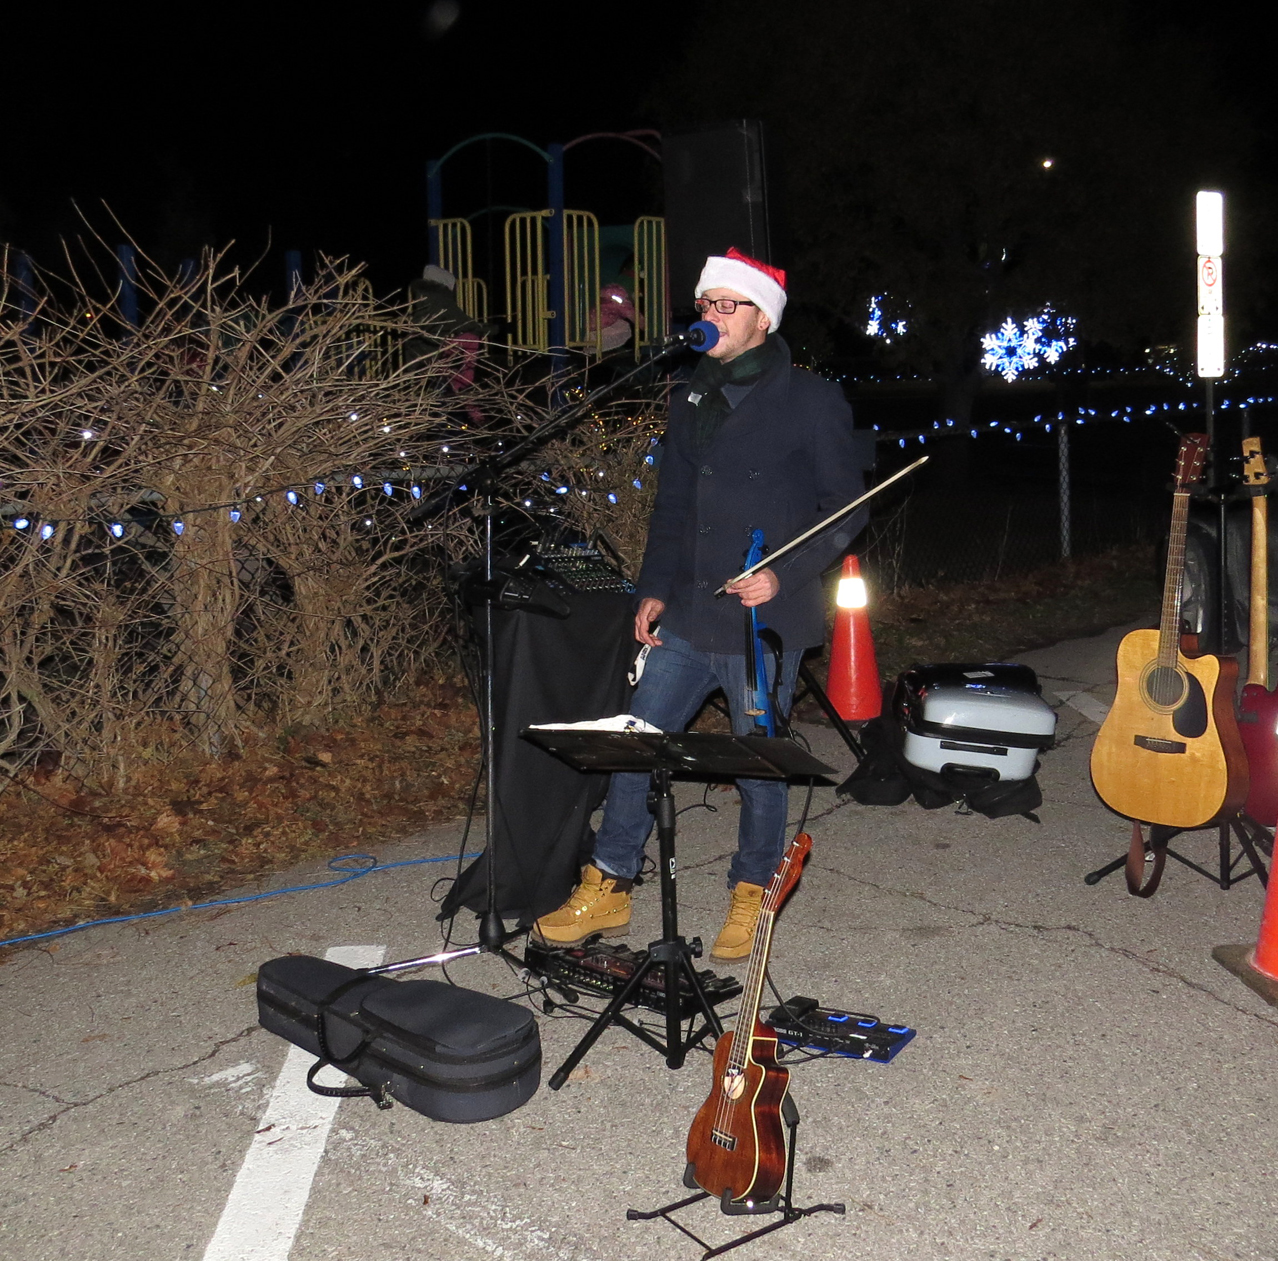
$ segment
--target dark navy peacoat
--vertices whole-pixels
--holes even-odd
[[[851,410],[839,387],[791,364],[787,347],[784,361],[767,372],[732,411],[703,455],[696,455],[690,443],[693,408],[686,382],[674,392],[659,473],[659,484],[637,591],[638,598],[654,597],[666,603],[660,626],[704,651],[744,653],[744,625],[741,599],[730,595],[714,598],[712,592],[743,569],[753,529],[762,528],[766,546],[776,549],[864,492],[864,471],[873,464],[872,436],[854,430]],[[825,621],[821,574],[844,554],[869,515],[862,508],[778,562],[779,594],[759,608],[760,620],[779,635],[786,650],[814,646],[823,642]]]

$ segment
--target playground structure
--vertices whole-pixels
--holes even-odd
[[[493,311],[488,283],[476,274],[471,219],[499,208],[487,207],[468,217],[444,217],[442,171],[448,160],[472,144],[497,140],[527,147],[543,159],[547,167],[546,209],[512,210],[503,224],[501,270],[507,345],[513,349],[558,354],[573,350],[599,356],[605,352],[605,318],[601,310],[601,290],[607,278],[601,268],[601,228],[593,212],[568,209],[564,203],[564,161],[566,152],[579,143],[609,139],[634,144],[660,161],[660,154],[640,137],[656,137],[656,132],[592,133],[562,145],[553,143],[544,149],[510,133],[484,133],[461,141],[427,168],[429,261],[450,270],[457,279],[457,304],[474,319],[488,323]],[[633,314],[632,350],[636,360],[669,335],[670,317],[665,221],[659,216],[641,216],[629,231],[629,267],[619,286],[628,290]]]

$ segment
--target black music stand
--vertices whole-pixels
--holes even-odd
[[[639,956],[638,967],[548,1082],[551,1089],[558,1090],[608,1025],[617,1024],[666,1057],[668,1068],[681,1068],[688,1052],[712,1032],[717,1038],[723,1029],[693,967],[694,949],[678,934],[675,849],[676,813],[671,785],[675,776],[697,779],[728,778],[790,779],[828,776],[834,772],[791,741],[778,738],[700,733],[629,733],[604,731],[525,728],[520,734],[583,772],[650,772],[653,781],[649,802],[657,821],[663,936]],[[664,969],[666,1031],[664,1042],[622,1013],[650,971],[658,966]],[[682,1035],[685,981],[695,1007],[686,1038]],[[698,1012],[705,1023],[695,1029]]]

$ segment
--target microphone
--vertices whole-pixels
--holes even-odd
[[[668,351],[685,347],[704,353],[713,348],[720,339],[719,331],[715,325],[707,321],[699,320],[692,324],[685,333],[675,333],[666,339],[662,349]]]

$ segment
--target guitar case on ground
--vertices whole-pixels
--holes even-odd
[[[837,791],[867,805],[899,805],[911,796],[926,810],[958,802],[992,819],[1021,813],[1037,823],[1032,812],[1043,803],[1036,775],[1038,754],[1054,743],[1056,714],[1041,698],[1038,679],[1031,667],[1013,663],[938,663],[913,666],[885,689],[884,715],[867,723],[859,735],[866,755]]]
[[[369,1095],[386,1108],[392,1098],[432,1119],[456,1123],[489,1120],[515,1110],[535,1094],[540,1081],[541,1052],[538,1026],[531,1012],[508,1001],[433,980],[397,981],[310,956],[284,956],[261,965],[257,983],[259,1022],[265,1028],[318,1057],[307,1082],[319,1094],[346,1096]],[[314,1075],[328,1063],[360,1082],[358,1087],[327,1087],[316,1084]]]

